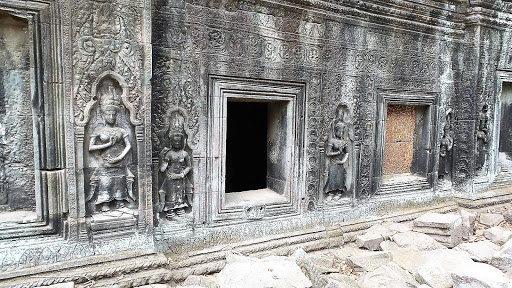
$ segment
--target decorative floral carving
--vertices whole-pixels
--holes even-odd
[[[141,38],[136,32],[135,27],[141,27],[140,16],[133,7],[120,5],[116,3],[84,1],[77,9],[77,11],[93,11],[88,13],[77,13],[78,17],[75,28],[75,46],[73,50],[74,75],[74,118],[79,123],[85,123],[87,118],[86,111],[94,100],[90,88],[98,75],[106,71],[114,71],[123,77],[126,81],[129,91],[127,99],[135,109],[136,113],[133,120],[136,122],[141,121],[144,111],[141,88],[141,48],[137,41]]]

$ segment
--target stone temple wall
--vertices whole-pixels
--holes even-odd
[[[502,85],[512,82],[512,4],[502,0],[342,1],[164,0],[70,1],[32,1],[0,0],[0,51],[10,52],[0,58],[0,280],[29,273],[22,269],[40,269],[66,260],[78,267],[84,261],[105,255],[111,259],[161,252],[179,254],[231,242],[331,225],[413,205],[424,205],[448,199],[477,200],[487,193],[498,173],[508,170],[506,148],[500,149],[500,134],[508,133],[508,98],[502,95]],[[248,191],[227,191],[225,180],[251,182],[254,175],[266,182]],[[260,110],[249,117],[229,111],[237,101]],[[229,132],[232,124],[261,136],[258,141]],[[242,161],[230,159],[234,148]],[[398,167],[384,168],[386,160]],[[396,115],[397,107],[408,115]],[[260,150],[262,157],[249,157]]]

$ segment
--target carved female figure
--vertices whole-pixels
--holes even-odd
[[[488,124],[489,118],[488,113],[488,109],[487,105],[483,105],[481,111],[478,116],[478,126],[476,134],[477,140],[477,148],[476,169],[479,170],[484,166],[486,158],[486,146],[489,140],[489,133]]]
[[[100,104],[100,110],[101,116],[104,122],[103,126],[96,127],[90,136],[89,152],[98,152],[98,166],[94,171],[90,179],[91,192],[87,201],[91,200],[95,194],[96,196],[95,205],[101,206],[101,211],[105,212],[111,209],[111,203],[115,201],[115,208],[122,208],[127,202],[132,206],[135,202],[135,198],[132,194],[132,186],[134,179],[134,175],[128,169],[126,161],[128,153],[131,149],[131,145],[128,132],[117,125],[117,116],[120,109],[120,93],[116,88],[112,80],[108,79],[102,82],[99,88]]]
[[[324,191],[327,195],[325,201],[328,202],[332,200],[338,200],[346,190],[346,172],[344,165],[347,160],[349,155],[348,148],[348,143],[346,139],[344,139],[345,123],[342,121],[335,121],[333,129],[333,137],[329,141],[326,151],[326,155],[329,159],[328,168],[328,176],[324,187]]]
[[[189,185],[187,176],[192,168],[191,159],[189,154],[185,149],[185,136],[183,130],[183,124],[184,118],[176,112],[171,116],[172,120],[170,128],[170,148],[165,147],[160,153],[159,168],[160,172],[165,173],[165,178],[159,190],[160,200],[160,211],[167,212],[167,218],[171,218],[177,215],[182,216],[185,212],[185,208],[189,206],[186,195],[187,189]]]
[[[451,158],[450,156],[453,145],[453,138],[451,137],[450,124],[446,123],[443,129],[444,131],[443,135],[440,142],[439,163],[439,167],[438,176],[439,180],[444,180],[451,175]]]

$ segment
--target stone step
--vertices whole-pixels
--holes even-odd
[[[429,183],[425,180],[416,180],[414,181],[405,182],[389,183],[383,183],[380,187],[378,193],[379,194],[386,194],[408,192],[412,192],[424,190],[430,190],[431,188]]]

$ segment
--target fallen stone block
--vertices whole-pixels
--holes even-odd
[[[417,251],[423,251],[441,249],[446,249],[446,247],[441,244],[431,237],[425,234],[416,232],[406,232],[402,233],[398,233],[392,236],[392,239],[399,247]]]
[[[447,247],[451,248],[462,242],[462,219],[461,215],[451,214],[427,213],[413,221],[414,225],[413,231],[426,234],[430,236]]]
[[[479,223],[490,227],[496,226],[503,222],[504,220],[504,216],[500,214],[487,213],[483,213],[480,215],[479,222]]]
[[[380,246],[379,246],[382,241],[384,241],[384,237],[380,234],[374,233],[367,233],[356,237],[356,245],[361,248],[365,248],[372,251],[380,250]]]
[[[380,252],[375,252],[362,255],[352,256],[347,259],[348,264],[356,271],[360,272],[367,271],[372,271],[389,262],[393,260],[390,252],[382,251]]]
[[[438,264],[432,262],[428,262],[428,263],[421,266],[417,268],[415,275],[415,279],[419,282],[417,283],[426,284],[433,288],[452,288],[453,284],[450,274],[443,267]]]
[[[483,234],[485,238],[486,238],[496,244],[501,246],[502,245],[512,238],[512,231],[509,230],[501,227],[491,227],[491,228],[484,230]]]
[[[382,224],[377,224],[372,226],[365,232],[368,234],[377,234],[381,236],[385,239],[383,240],[389,240],[390,237],[394,234],[399,233],[396,231],[394,231],[388,227],[389,225],[386,226]],[[390,222],[385,222],[388,223]]]
[[[221,271],[217,277],[217,282],[221,288],[237,288],[241,287],[248,288],[273,287],[279,287],[288,288],[297,287],[308,288],[312,286],[311,281],[302,273],[301,269],[295,262],[294,258],[275,256],[271,256],[261,259],[228,254],[226,258],[227,262],[226,266]]]
[[[508,287],[508,280],[503,273],[499,270],[487,264],[481,263],[461,263],[458,267],[451,272],[452,279],[454,288],[504,288]]]
[[[334,267],[335,264],[334,257],[330,257],[323,255],[318,255],[316,256],[309,256],[309,258],[314,265],[315,265],[318,270],[319,273],[330,273],[339,271]]]
[[[472,236],[474,233],[476,226],[476,221],[477,215],[468,211],[461,209],[459,213],[461,215],[462,219],[462,233],[463,239],[468,240],[470,236]]]
[[[460,227],[451,231],[452,235],[443,235],[431,234],[427,234],[438,242],[449,248],[452,248],[458,245],[462,242],[462,231],[461,227]]]
[[[427,251],[421,252],[421,257],[420,261],[424,263],[434,263],[439,265],[450,274],[460,263],[474,263],[469,254],[463,251],[458,251],[451,249],[439,249],[437,250]]]
[[[426,213],[413,221],[415,227],[423,227],[438,228],[444,230],[450,230],[458,227],[462,225],[462,218],[460,215],[450,214],[430,213]]]
[[[424,264],[421,252],[398,247],[392,250],[388,250],[392,255],[393,262],[397,264],[402,268],[406,270],[412,274],[416,271],[418,267]]]
[[[397,265],[396,263],[390,262],[386,264],[373,271],[368,273],[363,280],[363,287],[370,288],[398,288],[415,287],[419,286],[419,285],[411,274]]]
[[[351,288],[353,287],[355,288],[360,287],[358,282],[353,278],[349,276],[338,273],[334,273],[326,275],[328,278],[338,282],[339,283],[341,284],[341,287]]]
[[[480,262],[484,262],[486,263],[490,261],[492,257],[500,248],[499,246],[487,240],[477,242],[469,243],[462,243],[455,247],[454,250],[467,252],[471,258],[475,261]]]
[[[508,271],[508,270],[512,269],[512,239],[511,239],[504,244],[499,251],[496,252],[493,256],[490,263],[493,266],[499,269],[504,272]]]
[[[217,280],[215,277],[209,276],[195,275],[191,275],[183,282],[183,286],[197,286],[207,288],[216,288],[218,287]]]
[[[344,275],[342,275],[338,273],[339,277],[328,277],[327,284],[323,287],[328,288],[358,288],[360,287],[358,282],[354,279],[348,276]]]

